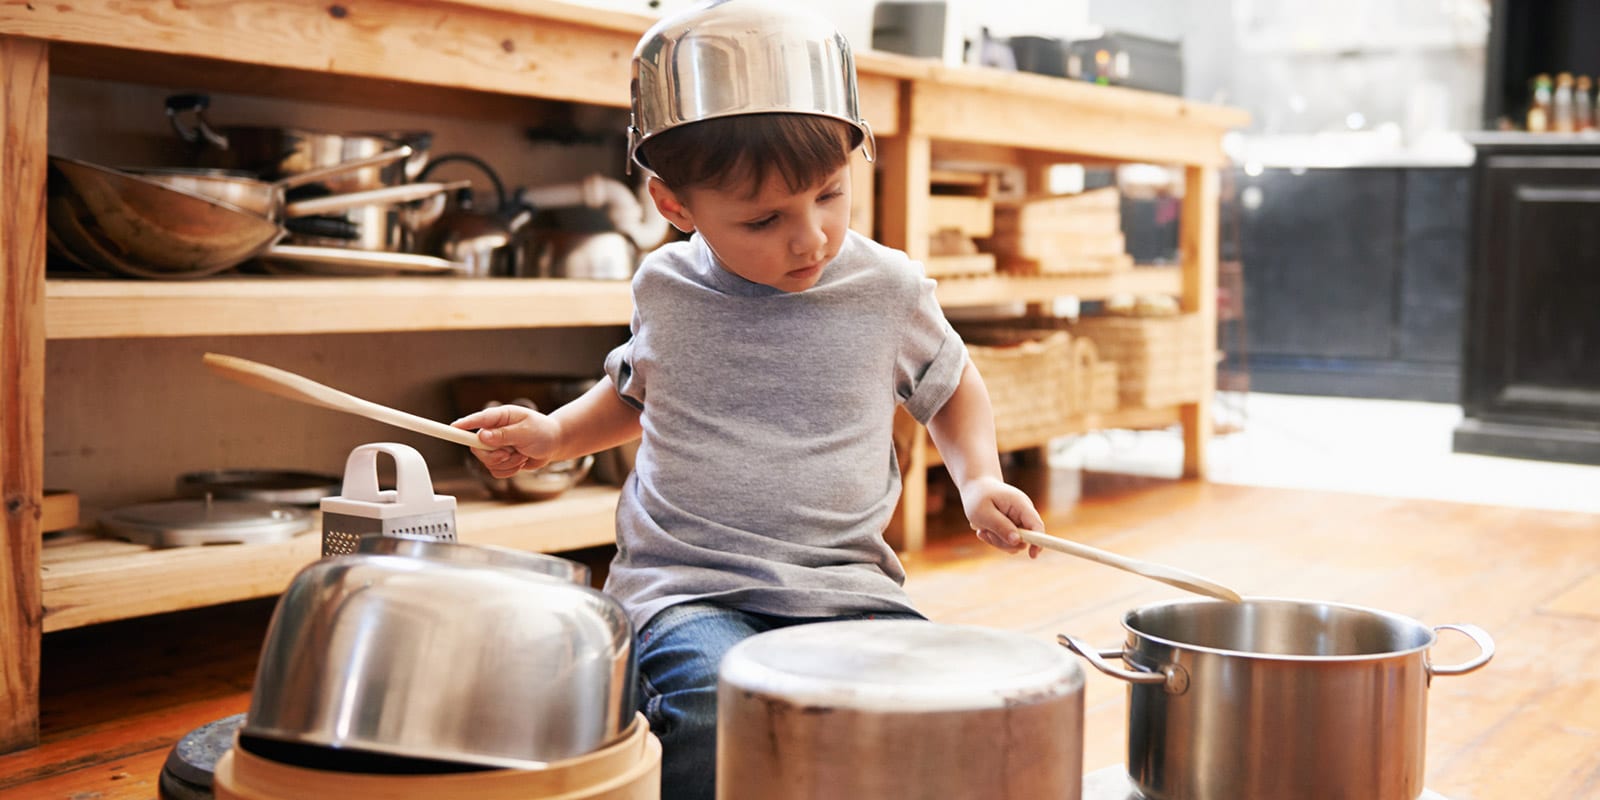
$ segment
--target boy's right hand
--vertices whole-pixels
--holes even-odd
[[[559,425],[548,416],[521,405],[506,404],[488,408],[454,421],[451,426],[467,430],[476,430],[479,439],[488,449],[474,449],[473,454],[495,478],[508,478],[521,471],[540,468],[555,460],[560,434]]]

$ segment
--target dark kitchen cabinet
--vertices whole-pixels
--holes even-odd
[[[1458,396],[1462,319],[1464,313],[1469,210],[1468,169],[1452,167],[1365,167],[1316,169],[1268,168],[1253,176],[1239,170],[1235,175],[1240,222],[1238,248],[1243,265],[1251,388],[1269,392],[1456,402]]]
[[[1462,396],[1464,419],[1454,435],[1456,451],[1600,464],[1600,140],[1568,136],[1499,134],[1480,136],[1473,178],[1474,235]]]

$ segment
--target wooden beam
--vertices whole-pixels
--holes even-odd
[[[1217,289],[1219,233],[1219,176],[1216,167],[1191,166],[1186,169],[1185,194],[1180,214],[1180,250],[1183,267],[1183,289],[1179,302],[1184,311],[1199,315],[1203,352],[1215,355],[1217,348]],[[1204,479],[1207,474],[1207,448],[1213,428],[1212,404],[1215,392],[1216,372],[1214,358],[1206,358],[1201,400],[1181,407],[1184,443],[1184,476]]]
[[[246,4],[227,0],[196,0],[180,3],[0,3],[0,33],[51,40],[66,39],[83,44],[376,79],[622,107],[628,105],[629,63],[640,32],[589,23],[569,14],[559,17],[528,16],[516,4],[474,5],[371,0],[337,3],[302,0],[255,0]],[[206,87],[207,75],[197,74],[191,85]]]
[[[1081,94],[1080,102],[1051,101],[1035,94],[1010,93],[1004,87],[925,82],[916,82],[912,91],[912,132],[936,139],[984,143],[1067,154],[1057,158],[1066,162],[1074,155],[1160,164],[1219,165],[1227,161],[1219,140],[1226,129],[1201,125],[1175,114],[1161,113],[1164,97],[1150,93],[1137,93],[1152,106],[1148,111],[1118,95]],[[1099,102],[1118,97],[1115,105]]]
[[[0,492],[3,497],[4,538],[0,543],[0,753],[37,745],[39,733],[39,668],[41,625],[40,553],[43,498],[44,363],[45,345],[43,310],[45,258],[45,197],[47,138],[48,47],[42,42],[0,35],[0,197],[5,199],[7,220],[0,227],[0,382]]]

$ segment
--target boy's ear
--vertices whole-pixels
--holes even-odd
[[[648,179],[647,186],[650,195],[658,211],[679,231],[686,234],[694,232],[695,228],[691,214],[688,209],[671,189],[657,177],[653,176]]]

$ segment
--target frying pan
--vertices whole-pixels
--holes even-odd
[[[258,254],[284,235],[282,227],[267,218],[212,198],[177,189],[112,169],[69,158],[54,156],[49,158],[48,192],[52,211],[70,210],[69,219],[58,219],[61,214],[49,214],[58,237],[66,241],[73,231],[87,231],[140,277],[199,277],[226,270]],[[80,259],[86,256],[82,249],[72,248]],[[119,266],[106,264],[104,268],[123,272]]]
[[[202,361],[215,373],[250,387],[296,401],[353,414],[408,430],[477,449],[488,449],[474,433],[368,401],[324,385],[298,374],[242,358],[207,352]]]
[[[265,181],[254,178],[247,172],[224,170],[181,168],[137,168],[124,171],[163,185],[215,199],[274,220],[280,220],[284,215],[287,190],[324,181],[328,178],[374,166],[383,166],[412,156],[412,148],[403,145],[374,155],[291,174],[275,181]]]

